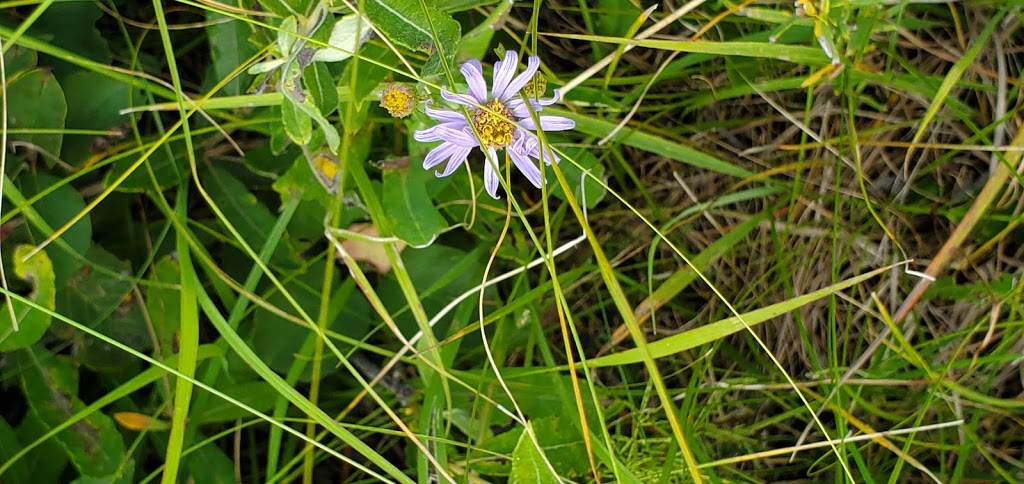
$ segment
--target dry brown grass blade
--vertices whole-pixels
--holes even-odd
[[[1020,151],[1015,150],[1007,152],[1006,163],[1000,163],[985,184],[971,207],[924,271],[926,277],[922,277],[905,299],[894,315],[893,322],[898,325],[902,323],[938,275],[942,273],[950,263],[968,236],[1004,188],[1010,178],[1020,164],[1022,156]],[[826,407],[841,387],[857,372],[861,369],[880,347],[891,332],[887,325],[861,355],[846,371],[826,398],[821,409]],[[1024,147],[1024,129],[1020,129],[1010,144],[1015,148]],[[813,426],[808,423],[798,441],[798,445],[806,439]],[[1021,124],[1018,117],[1017,124]]]

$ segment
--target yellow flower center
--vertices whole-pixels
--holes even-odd
[[[415,107],[416,103],[416,97],[409,87],[397,83],[393,83],[386,86],[384,90],[381,94],[380,106],[386,109],[392,117],[403,118],[411,114]]]
[[[481,145],[497,149],[507,147],[512,141],[515,126],[510,122],[512,115],[511,111],[501,102],[496,99],[483,105],[484,108],[476,111],[473,117],[473,126],[480,139]]]

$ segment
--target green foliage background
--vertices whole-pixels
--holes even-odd
[[[777,482],[1024,481],[1021,267],[1021,13],[1017,2],[926,3],[901,1],[679,2],[508,0],[306,0],[45,2],[7,3],[1,14],[4,148],[0,236],[5,300],[0,315],[0,482]],[[541,137],[564,161],[544,168],[546,185],[537,191],[514,169],[503,175],[499,201],[484,193],[479,149],[455,175],[441,179],[421,167],[430,146],[411,137],[434,122],[421,109],[445,88],[465,91],[459,64],[481,58],[487,75],[506,49],[541,57],[549,94],[560,88],[564,101],[544,112],[573,119],[577,129]],[[396,120],[378,105],[380,91],[391,81],[410,85],[422,102],[411,116]]]

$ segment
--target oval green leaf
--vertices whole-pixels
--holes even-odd
[[[50,355],[42,351],[31,348],[19,355],[21,383],[30,407],[46,427],[51,428],[60,425],[86,407],[78,397],[78,376],[70,359],[61,355]],[[57,434],[56,438],[82,477],[105,478],[112,482],[130,466],[124,465],[126,459],[124,441],[113,420],[103,413],[94,412]]]
[[[449,64],[453,61],[461,38],[461,25],[450,16],[418,0],[370,0],[365,3],[365,14],[386,37],[395,43],[414,51],[425,52],[431,54],[421,74],[425,76],[440,72],[442,66],[438,52],[443,51]]]
[[[12,130],[26,130],[12,132],[12,139],[31,145],[30,150],[40,152],[40,157],[51,168],[56,162],[56,157],[60,156],[63,137],[62,133],[50,131],[64,129],[67,112],[67,104],[63,90],[51,73],[42,69],[34,69],[20,73],[8,81],[7,92],[8,128]],[[47,130],[47,133],[31,132],[33,130]]]
[[[393,170],[384,170],[383,179],[383,207],[388,220],[392,222],[392,234],[414,247],[421,247],[428,244],[448,225],[434,205],[426,191],[427,172],[416,166]]]
[[[530,437],[530,432],[523,432],[513,453],[512,467],[509,479],[509,484],[546,484],[550,483],[555,484],[561,482],[559,478],[551,472],[540,450]],[[532,426],[532,423],[526,424]]]

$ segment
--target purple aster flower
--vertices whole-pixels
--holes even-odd
[[[472,150],[478,147],[485,153],[484,183],[487,194],[496,199],[499,180],[495,168],[498,164],[497,150],[504,149],[516,167],[537,188],[541,188],[542,178],[536,159],[549,164],[559,162],[558,157],[541,148],[535,132],[539,128],[530,113],[531,109],[539,113],[543,107],[555,103],[559,98],[558,89],[554,90],[552,98],[529,97],[525,100],[518,94],[535,75],[540,65],[539,57],[529,56],[527,68],[517,76],[518,56],[515,51],[507,51],[503,60],[495,63],[491,90],[489,94],[480,61],[471,60],[463,64],[460,69],[468,85],[468,94],[452,93],[443,88],[440,95],[447,101],[467,108],[469,116],[459,111],[426,107],[426,113],[440,124],[414,132],[414,138],[421,142],[443,141],[426,155],[423,165],[426,170],[448,161],[443,170],[434,173],[439,177],[449,176],[464,162]],[[575,127],[574,120],[559,116],[537,115],[541,131],[565,131]]]

